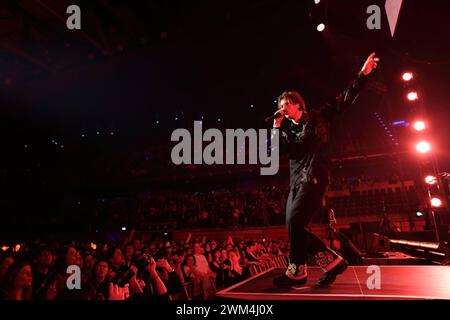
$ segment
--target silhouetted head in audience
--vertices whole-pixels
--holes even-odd
[[[135,239],[133,242],[134,250],[137,251],[141,251],[142,249],[141,241],[139,239]]]
[[[125,249],[124,256],[125,260],[128,262],[132,260],[134,255],[134,247],[132,243],[128,243],[125,245]]]
[[[65,258],[65,262],[66,266],[75,265],[82,267],[82,259],[80,254],[77,249],[73,246],[69,246],[66,251]]]
[[[199,255],[204,254],[204,250],[201,244],[202,243],[196,242],[198,243],[195,243],[193,248],[194,254],[195,255]]]
[[[125,265],[125,259],[120,248],[116,247],[116,249],[115,247],[110,255],[109,261],[111,264],[113,266],[117,268],[122,266]]]
[[[14,263],[14,257],[13,259],[12,255],[5,255],[1,258],[0,263],[0,280],[4,277],[9,267]]]
[[[93,270],[94,264],[95,264],[95,260],[92,254],[90,253],[89,253],[84,256],[84,264],[85,268],[89,270]]]
[[[46,269],[52,267],[54,262],[53,255],[52,251],[48,248],[46,247],[42,247],[37,250],[37,252],[36,257],[34,261],[36,265],[37,268],[41,270]]]
[[[256,249],[256,243],[252,241],[247,241],[245,245],[246,245],[246,249],[248,253],[249,252],[253,253]]]
[[[186,255],[184,260],[182,264],[182,266],[186,266],[191,267],[196,265],[196,261],[194,255],[187,254],[189,255]]]
[[[4,294],[7,300],[30,300],[32,297],[32,271],[31,264],[25,261],[18,261],[11,265],[8,269],[4,277]]]
[[[222,254],[220,250],[214,250],[212,254],[213,254],[213,259],[218,262],[220,262],[222,259]]]
[[[228,259],[231,261],[232,265],[238,264],[242,261],[240,261],[240,256],[238,251],[233,249],[228,251]]]
[[[183,255],[178,251],[174,251],[172,255],[171,260],[172,264],[177,265],[179,265],[181,262],[181,257],[182,259],[181,255]]]
[[[221,252],[222,259],[227,259],[228,253],[226,249],[222,249]]]
[[[108,274],[109,270],[109,266],[107,260],[105,259],[100,259],[95,263],[94,268],[94,273],[95,277],[98,282],[103,282],[106,278]]]
[[[150,255],[153,256],[157,253],[158,249],[158,247],[153,243],[152,242],[149,246],[150,250]]]

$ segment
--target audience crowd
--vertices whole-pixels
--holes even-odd
[[[87,244],[77,243],[51,245],[37,244],[30,246],[23,244],[9,248],[3,245],[0,257],[0,299],[13,300],[133,300],[162,299],[169,300],[214,299],[216,291],[227,287],[247,278],[262,266],[273,266],[274,259],[283,258],[286,262],[287,242],[279,240],[239,241],[235,242],[229,237],[226,241],[202,240],[191,241],[190,234],[187,240],[165,241],[159,240],[144,242],[137,239],[121,243]],[[132,231],[130,239],[134,236]]]
[[[284,225],[285,204],[288,193],[288,186],[271,186],[250,191],[234,190],[189,193],[177,192],[149,194],[133,197],[110,199],[102,199],[97,202],[96,214],[98,221],[108,221],[117,227],[123,225],[162,222],[175,222],[176,228],[226,226],[230,227]]]
[[[118,228],[122,226],[162,223],[167,223],[172,228],[182,229],[186,228],[221,227],[238,227],[283,225],[285,221],[285,206],[290,187],[286,183],[275,186],[262,187],[250,191],[236,190],[224,190],[205,192],[180,192],[150,193],[132,197],[101,199],[97,202],[95,216],[99,224],[107,222],[103,227]],[[329,191],[346,190],[350,192],[357,187],[371,187],[376,182],[384,182],[388,184],[394,184],[399,182],[399,177],[395,175],[386,176],[382,178],[362,175],[353,177],[349,176],[344,177],[336,176],[330,182]]]
[[[283,257],[285,263],[288,249],[286,242],[280,240],[234,241],[230,237],[226,241],[202,240],[191,241],[190,236],[186,240],[176,241],[156,240],[145,242],[133,238],[134,230],[125,242],[56,244],[48,245],[34,243],[30,246],[23,244],[12,247],[3,246],[0,251],[0,298],[11,300],[122,300],[163,299],[214,299],[216,291],[241,281],[259,270],[272,266]],[[285,207],[288,185],[260,187],[251,191],[237,190],[222,190],[206,192],[193,192],[150,193],[132,197],[105,199],[98,199],[94,216],[90,224],[107,229],[123,225],[138,227],[145,223],[161,223],[173,221],[175,228],[211,228],[284,225]],[[398,176],[392,176],[382,180],[363,176],[356,178],[334,178],[329,189],[334,190],[372,184],[377,181],[398,182]]]

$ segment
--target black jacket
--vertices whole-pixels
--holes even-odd
[[[368,78],[360,72],[357,77],[350,82],[344,91],[334,99],[317,108],[310,110],[308,113],[304,113],[298,125],[287,119],[283,120],[280,127],[280,146],[281,152],[289,152],[290,166],[290,184],[291,188],[300,184],[310,182],[313,178],[320,179],[327,179],[328,175],[328,169],[330,164],[329,157],[329,150],[328,146],[330,122],[348,106],[352,104],[356,99],[362,87]]]

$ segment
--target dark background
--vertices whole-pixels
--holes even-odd
[[[53,217],[69,212],[90,218],[92,206],[98,197],[129,194],[138,191],[189,188],[215,188],[224,180],[249,179],[240,168],[198,166],[192,171],[176,167],[170,163],[171,133],[177,127],[193,128],[193,121],[203,119],[204,127],[233,128],[265,128],[262,119],[274,112],[274,99],[285,89],[300,90],[308,106],[315,106],[336,95],[359,70],[368,55],[374,51],[382,60],[360,98],[335,124],[332,149],[336,157],[354,155],[411,151],[414,141],[409,128],[392,127],[393,141],[381,127],[373,113],[378,112],[386,124],[399,120],[413,121],[416,108],[426,111],[429,128],[427,132],[442,171],[448,171],[449,162],[450,77],[449,10],[447,1],[404,1],[395,37],[391,37],[384,9],[384,1],[336,0],[322,1],[319,7],[311,1],[252,0],[248,1],[76,1],[1,1],[0,9],[0,207],[4,228],[34,228],[36,220],[45,225]],[[400,78],[403,70],[412,70],[416,76],[413,85],[422,98],[414,106],[404,99],[406,89]],[[66,28],[66,7],[71,4],[79,4],[82,11],[82,31],[71,31]],[[382,30],[367,30],[366,7],[378,3],[382,9]],[[314,27],[322,20],[326,22],[326,32],[318,33]],[[250,176],[260,170],[258,166],[247,170]],[[286,172],[281,170],[280,177],[286,177]]]

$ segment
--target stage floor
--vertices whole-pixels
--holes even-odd
[[[314,284],[323,274],[321,269],[317,267],[308,267],[308,284],[304,287],[296,289],[292,288],[283,289],[275,287],[272,283],[273,278],[285,272],[286,268],[272,268],[265,271],[231,287],[225,289],[217,293],[218,298],[249,300],[367,300],[387,300],[430,299],[450,299],[450,267],[446,266],[380,266],[380,289],[368,289],[367,282],[372,273],[367,273],[367,266],[349,266],[347,270],[337,278],[332,287],[328,289],[314,289]]]

